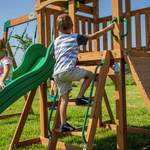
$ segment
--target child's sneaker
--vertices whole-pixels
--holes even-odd
[[[82,98],[77,98],[76,101],[76,105],[87,105],[88,103],[88,98],[83,96]]]
[[[70,132],[75,130],[75,128],[68,123],[67,122],[63,124],[63,126],[62,124],[60,128],[61,132]]]

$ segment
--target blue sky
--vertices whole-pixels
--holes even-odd
[[[28,13],[33,11],[34,9],[35,0],[2,0],[0,6],[0,37],[1,37],[3,29],[3,26],[4,22],[12,18],[14,18]],[[111,15],[111,0],[101,0],[100,7],[100,16],[104,16]],[[131,0],[132,5],[132,9],[144,8],[145,7],[150,7],[150,0]]]
[[[35,0],[1,0],[0,7],[0,38],[2,37],[3,29],[4,22],[5,22],[10,19],[27,14],[34,11]],[[112,11],[112,7],[111,4],[112,0],[101,0],[100,5],[100,16],[106,16],[111,15]],[[133,10],[141,8],[150,7],[150,0],[131,0],[131,9]],[[37,23],[33,22],[35,23],[31,23],[28,28],[29,35],[33,35],[34,34],[35,24]],[[22,25],[18,27],[16,27],[14,32],[16,33],[21,32],[19,33],[23,32],[24,29],[26,25]],[[20,53],[19,56],[17,57],[20,57]]]
[[[28,13],[33,11],[34,9],[35,0],[2,0],[0,6],[0,37],[2,36],[3,26],[4,22],[12,18],[14,18]],[[111,0],[101,0],[100,7],[100,16],[104,16],[111,15]],[[132,5],[132,9],[144,8],[145,7],[150,7],[150,0],[131,0]]]

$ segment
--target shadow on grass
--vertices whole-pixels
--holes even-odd
[[[98,131],[95,137],[94,143],[93,150],[116,150],[117,148],[116,144],[117,140],[116,133],[115,135],[112,131],[103,129],[101,130],[98,129]],[[146,147],[150,146],[150,136],[147,136],[141,133],[128,133],[127,140],[127,149],[130,150],[150,150],[150,149],[146,149]],[[66,142],[66,143],[73,144],[77,145],[81,147],[83,146],[82,137],[79,138],[75,137],[70,137],[68,138],[66,137],[62,140]],[[140,128],[150,129],[150,126],[144,126]]]

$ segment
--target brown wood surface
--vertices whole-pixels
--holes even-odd
[[[113,43],[113,48],[116,49],[120,49],[121,54],[120,67],[120,74],[115,74],[117,80],[116,81],[116,86],[117,84],[116,91],[116,114],[117,132],[117,149],[120,150],[126,150],[127,148],[127,127],[126,110],[126,97],[125,80],[125,63],[123,58],[122,45],[120,35],[120,33],[124,33],[122,31],[122,26],[120,22],[120,18],[122,15],[122,1],[118,0],[113,0],[112,3],[112,17],[118,17],[119,19],[117,24],[115,24],[114,31],[117,36],[118,36],[119,40],[117,43],[114,38]]]
[[[92,107],[92,111],[90,117],[87,130],[87,134],[86,138],[87,142],[87,150],[92,150],[94,142],[95,132],[96,134],[96,129],[98,121],[100,110],[100,103],[101,103],[104,91],[105,82],[106,80],[107,74],[109,70],[110,60],[110,54],[109,52],[105,52],[104,56],[103,56],[106,60],[106,64],[104,64],[101,68],[99,72],[98,81],[98,85],[97,83],[96,90],[94,99],[94,103]]]
[[[135,20],[136,19],[135,29],[136,27],[136,48],[139,49],[140,49],[141,45],[141,26],[140,22],[141,18],[140,20],[140,16],[137,12],[136,16]]]
[[[31,108],[32,103],[37,89],[33,89],[30,93],[27,99],[24,107],[23,110],[22,114],[21,114],[19,122],[14,135],[10,145],[9,148],[9,150],[12,150],[14,148],[15,144],[16,144],[18,143],[23,130],[25,124],[29,113]]]
[[[142,96],[143,96],[146,107],[150,110],[150,57],[138,57],[127,55],[125,55],[127,62],[129,65],[134,79],[140,91]]]

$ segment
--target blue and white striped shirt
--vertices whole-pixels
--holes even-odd
[[[61,34],[61,35],[57,37],[54,43],[54,55],[56,62],[54,68],[54,75],[71,70],[74,68],[75,68],[76,64],[77,55],[79,51],[79,45],[85,45],[87,43],[88,37],[83,35],[75,34]]]

